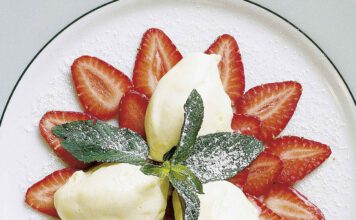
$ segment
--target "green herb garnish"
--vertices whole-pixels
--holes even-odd
[[[52,132],[57,136],[63,139],[61,143],[63,147],[73,155],[77,159],[86,163],[95,162],[115,162],[128,163],[136,165],[140,165],[143,164],[148,156],[148,147],[145,141],[138,135],[134,132],[128,129],[115,127],[100,121],[89,120],[87,121],[81,121],[73,122],[57,126],[52,129]]]
[[[184,106],[185,114],[180,140],[177,146],[165,154],[163,163],[154,162],[148,159],[148,145],[139,135],[129,129],[121,128],[117,128],[100,121],[92,121],[94,120],[73,122],[57,126],[52,129],[54,134],[62,139],[62,146],[76,158],[79,160],[87,163],[96,161],[99,162],[111,162],[128,163],[136,165],[141,165],[141,171],[147,175],[153,175],[162,178],[167,178],[180,196],[184,213],[184,220],[198,220],[200,208],[200,203],[198,195],[203,193],[203,184],[211,181],[224,180],[233,176],[251,163],[263,150],[263,144],[255,138],[248,136],[235,133],[225,132],[216,133],[198,137],[198,134],[203,120],[204,112],[203,100],[197,91],[193,89]]]
[[[200,130],[204,115],[204,110],[203,101],[201,97],[197,91],[193,90],[187,100],[184,106],[185,113],[184,118],[184,122],[179,143],[177,148],[175,152],[172,157],[172,163],[177,164],[182,162],[186,160],[194,149],[194,147],[199,130]]]

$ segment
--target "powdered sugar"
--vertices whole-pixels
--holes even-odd
[[[253,138],[227,132],[222,132],[199,137],[196,142],[196,146],[188,159],[184,163],[187,167],[191,169],[203,183],[219,180],[225,180],[235,175],[239,171],[248,166],[252,160],[256,158],[263,149],[263,144]]]

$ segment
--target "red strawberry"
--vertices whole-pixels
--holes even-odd
[[[290,220],[324,220],[325,218],[320,210],[313,204],[307,200],[307,198],[294,189],[279,185],[274,185],[268,193],[264,196],[264,202],[268,208],[283,218]]]
[[[234,114],[231,126],[234,131],[247,135],[253,136],[257,138],[260,138],[261,126],[261,121],[255,117],[238,114]]]
[[[111,119],[117,115],[120,100],[123,94],[131,88],[132,86],[131,80],[124,74],[109,64],[95,57],[83,56],[76,59],[72,65],[71,69],[72,71],[72,76],[79,99],[86,112],[100,119],[105,120]]]
[[[262,153],[248,166],[249,172],[246,182],[243,189],[245,193],[251,194],[257,196],[263,195],[269,189],[280,173],[282,168],[282,163],[278,157],[264,153]]]
[[[226,92],[229,96],[232,102],[235,103],[243,94],[245,87],[245,81],[244,70],[240,53],[238,45],[235,39],[231,35],[225,34],[218,37],[216,41],[209,47],[205,53],[210,54],[219,54],[222,58],[219,64],[220,76],[223,85]]]
[[[79,161],[75,158],[67,151],[61,146],[60,139],[55,136],[51,131],[54,126],[75,121],[94,119],[92,117],[86,114],[77,112],[54,111],[50,111],[45,114],[40,121],[39,126],[40,132],[41,134],[49,145],[54,151],[57,155],[59,157],[70,166],[80,169],[86,167],[84,163]]]
[[[249,200],[256,208],[260,210],[262,208],[263,204],[258,198],[254,196],[247,193],[245,193],[245,195]]]
[[[266,152],[267,152],[278,157],[282,160],[283,164],[283,168],[280,175],[276,180],[279,183],[286,185],[291,185],[297,181],[303,178],[308,174],[315,169],[320,165],[330,156],[331,152],[330,148],[326,145],[321,143],[294,136],[286,136],[274,140],[267,145]]]
[[[253,88],[247,91],[237,105],[237,113],[254,116],[261,120],[261,133],[263,140],[268,141],[280,134],[291,118],[295,110],[303,89],[299,83],[291,81],[284,82],[264,84]]]
[[[259,216],[260,220],[282,220],[283,218],[275,213],[270,209],[264,206],[264,209],[263,207],[262,211]]]
[[[239,188],[243,188],[244,185],[247,179],[247,177],[249,172],[247,168],[244,169],[238,173],[233,177],[229,179],[229,183],[230,182],[239,187]]]
[[[278,215],[268,208],[267,208],[265,204],[264,204],[255,197],[251,195],[247,194],[246,193],[247,198],[253,203],[259,212],[259,219],[262,220],[282,220],[282,218]]]
[[[259,216],[259,219],[262,220],[282,220],[283,218],[278,215],[264,205]]]
[[[146,111],[148,103],[148,100],[146,96],[137,92],[133,90],[126,93],[125,94],[122,98],[120,102],[119,109],[119,123],[120,127],[123,127],[128,128],[134,131],[143,137],[145,137],[145,130],[144,123]]]
[[[41,212],[54,217],[59,217],[54,206],[54,193],[62,186],[63,186],[76,170],[71,168],[66,168],[61,170],[56,171],[35,184],[28,189],[26,195],[25,202],[33,208]]]
[[[149,98],[150,98],[152,94],[155,89],[158,82],[161,78],[164,75],[178,62],[182,59],[182,56],[173,43],[169,38],[164,32],[160,30],[155,28],[151,28],[144,33],[136,59],[135,65],[133,73],[133,82],[136,90],[144,94]]]

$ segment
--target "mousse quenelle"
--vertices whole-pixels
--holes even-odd
[[[228,96],[225,92],[220,79],[218,64],[221,58],[219,55],[209,55],[202,53],[194,53],[186,56],[178,63],[165,75],[161,78],[149,103],[145,120],[145,126],[148,143],[150,147],[150,156],[155,160],[162,161],[163,155],[178,143],[184,119],[184,104],[192,90],[196,89],[202,97],[204,104],[204,119],[198,135],[203,135],[216,132],[231,131],[231,120],[233,116],[233,112],[231,106],[231,102]]]
[[[87,172],[79,171],[73,174],[69,181],[55,193],[54,201],[57,212],[62,220],[160,220],[164,217],[167,201],[169,182],[165,179],[160,178],[143,174],[138,166],[123,163],[121,164],[105,164],[97,167]]]
[[[204,194],[199,194],[200,206],[200,211],[199,220],[258,220],[258,213],[256,209],[253,204],[249,201],[241,190],[237,187],[229,182],[225,181],[215,181],[204,184]],[[183,213],[182,208],[179,197],[176,191],[174,191],[173,196],[173,202],[175,218],[177,220],[183,220]]]

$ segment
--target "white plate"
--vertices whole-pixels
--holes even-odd
[[[297,185],[298,189],[321,208],[327,219],[352,219],[356,214],[356,141],[353,129],[356,129],[356,109],[352,99],[336,70],[317,47],[295,28],[278,17],[260,7],[244,1],[184,0],[162,0],[150,1],[125,0],[109,4],[80,19],[62,32],[40,53],[28,68],[13,95],[5,113],[2,123],[0,136],[1,156],[0,219],[40,219],[44,217],[28,208],[23,202],[25,191],[29,186],[51,172],[63,166],[41,138],[38,129],[38,123],[42,115],[48,110],[68,110],[77,111],[81,110],[72,87],[70,76],[70,65],[75,58],[84,54],[98,56],[131,76],[137,48],[143,32],[150,27],[159,27],[167,33],[183,54],[195,51],[204,51],[220,34],[227,33],[234,35],[239,43],[244,63],[247,89],[262,83],[287,80],[298,80],[303,86],[303,93],[296,112],[283,134],[295,135],[319,141],[330,145],[333,153],[327,162]]]

